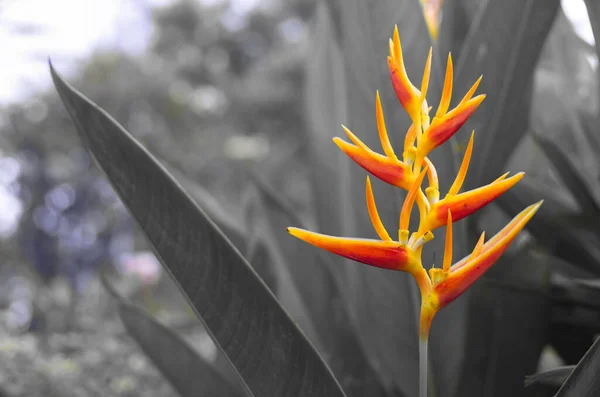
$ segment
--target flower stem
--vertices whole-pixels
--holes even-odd
[[[431,324],[434,316],[437,310],[437,306],[432,299],[428,298],[424,299],[421,308],[420,318],[419,335],[419,397],[428,397],[428,340]]]
[[[419,376],[419,397],[428,397],[427,385],[428,387],[428,338],[419,337],[419,365],[420,369]]]

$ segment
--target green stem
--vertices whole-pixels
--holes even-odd
[[[428,397],[428,340],[431,323],[436,312],[435,308],[436,306],[432,300],[428,297],[423,300],[421,307],[419,333],[419,380],[419,397]]]
[[[428,397],[427,385],[428,387],[428,338],[419,337],[419,365],[420,369],[419,376],[419,397]]]

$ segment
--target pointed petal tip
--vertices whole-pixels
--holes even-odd
[[[465,103],[468,103],[472,105],[470,106],[479,106],[483,101],[486,98],[487,94],[480,94],[470,99]]]
[[[339,137],[333,137],[332,139],[335,144],[339,147],[342,148],[342,145],[347,144],[345,145],[349,145],[350,144],[344,141],[344,140]]]

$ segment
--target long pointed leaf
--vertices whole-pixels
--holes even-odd
[[[502,174],[507,160],[527,129],[531,99],[532,76],[543,44],[560,6],[560,0],[507,0],[503,1],[488,1],[483,11],[472,25],[457,65],[456,89],[460,92],[465,92],[480,75],[484,76],[479,91],[487,94],[485,101],[469,120],[457,137],[462,144],[468,142],[471,130],[476,129],[475,146],[470,168],[474,172],[468,180],[469,187],[488,183]]]
[[[531,386],[537,384],[543,384],[555,386],[559,386],[563,384],[567,378],[572,372],[575,366],[561,366],[553,369],[537,373],[526,377],[525,382],[525,387]]]
[[[277,245],[283,247],[288,256],[286,274],[294,283],[293,287],[299,294],[303,304],[309,312],[320,343],[318,346],[349,397],[369,396],[374,397],[386,395],[373,370],[369,365],[350,320],[349,313],[343,302],[343,298],[340,288],[343,282],[338,275],[339,266],[344,264],[333,263],[324,251],[307,250],[304,242],[279,232],[291,223],[300,227],[307,228],[307,224],[296,212],[290,203],[261,178],[255,175],[253,179],[257,186],[263,203],[264,217],[271,225],[272,231],[277,237]],[[281,296],[289,295],[290,286],[285,289],[280,289]]]
[[[253,213],[250,232],[258,239],[258,243],[263,247],[276,280],[274,292],[283,306],[306,335],[321,352],[323,345],[315,329],[315,325],[299,292],[299,285],[290,273],[291,268],[302,264],[291,264],[297,253],[290,251],[289,247],[281,243],[283,239],[291,240],[285,231],[285,226],[271,227],[269,214],[255,186],[250,186],[246,193],[248,204],[248,211]],[[321,281],[317,279],[315,283]]]
[[[272,395],[283,396],[344,396],[339,385],[311,344],[307,341],[251,267],[208,217],[188,196],[164,169],[129,133],[101,109],[65,82],[51,66],[53,81],[83,140],[93,157],[147,236],[162,264],[174,279],[198,316],[203,322],[219,348],[224,352],[246,388],[254,396]]]
[[[337,133],[346,116],[346,101],[345,74],[342,56],[334,31],[331,15],[325,3],[319,1],[316,12],[316,27],[313,38],[314,44],[314,52],[307,62],[305,96],[307,114],[309,153],[311,164],[310,170],[313,183],[317,225],[320,233],[337,234],[342,230],[342,213],[344,202],[342,193],[344,181],[339,177],[345,160],[344,155],[335,146],[332,139]]]
[[[209,362],[194,351],[179,335],[169,328],[155,320],[148,314],[127,301],[102,277],[102,282],[105,288],[118,303],[118,314],[126,329],[161,372],[182,397],[238,397],[246,395],[239,386],[230,382]]]
[[[571,374],[557,393],[555,397],[596,397],[600,391],[600,378],[598,374],[600,371],[600,337],[594,343],[578,364]]]
[[[600,208],[596,202],[594,197],[586,182],[580,173],[576,169],[571,160],[553,141],[534,133],[534,139],[544,152],[553,165],[561,179],[578,203],[584,213],[595,216],[600,215]]]
[[[241,250],[246,244],[246,234],[245,226],[227,212],[214,196],[210,194],[207,190],[186,176],[174,167],[167,165],[165,167],[170,174],[177,180],[196,202],[207,214],[216,225],[223,231],[226,236],[233,244],[237,248]]]
[[[442,13],[443,17],[440,24],[440,28],[438,40],[441,55],[451,52],[454,59],[460,59],[460,55],[472,24],[483,3],[481,0],[449,0],[442,3]]]

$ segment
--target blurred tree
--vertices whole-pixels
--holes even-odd
[[[140,57],[104,50],[82,63],[70,81],[110,113],[163,161],[181,171],[193,181],[201,182],[233,216],[242,221],[241,197],[248,178],[248,169],[255,169],[298,205],[306,206],[308,200],[304,153],[301,148],[305,140],[302,99],[303,60],[307,49],[307,19],[311,17],[314,0],[272,1],[245,10],[228,1],[209,6],[197,1],[183,0],[152,12],[154,27],[152,40],[147,51]],[[5,154],[19,158],[21,169],[18,190],[24,209],[19,231],[6,242],[13,255],[29,263],[41,282],[46,284],[57,278],[65,278],[72,290],[81,292],[103,263],[115,261],[119,253],[110,251],[119,237],[133,232],[127,215],[122,210],[115,210],[114,196],[83,150],[78,139],[74,139],[73,125],[55,92],[41,92],[23,103],[8,106],[2,111],[12,123],[1,123],[0,134]],[[146,246],[137,233],[134,245],[121,247],[121,251]],[[17,238],[20,244],[9,244]]]

